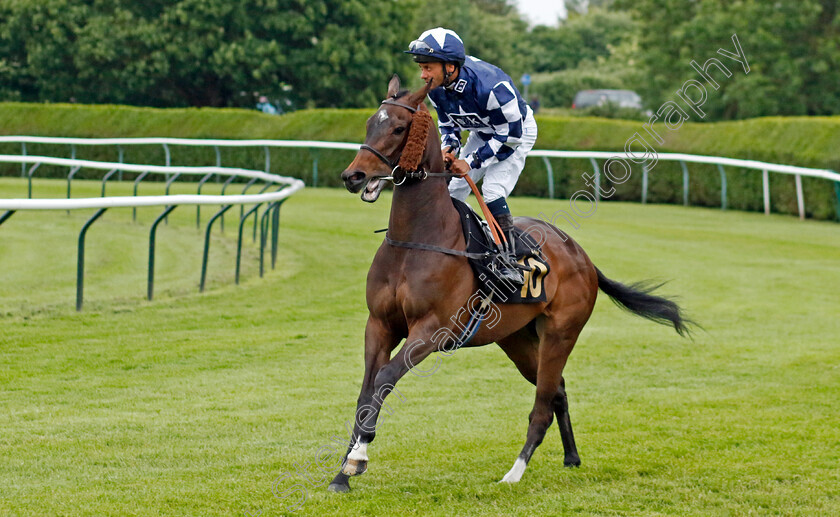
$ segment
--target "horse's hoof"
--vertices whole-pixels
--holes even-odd
[[[565,460],[564,461],[564,467],[568,467],[570,468],[575,467],[579,467],[581,464],[581,460],[578,458],[573,458]]]
[[[328,486],[327,490],[331,492],[340,493],[346,493],[350,491],[350,487],[349,484],[336,483],[332,483]]]
[[[367,468],[367,460],[358,460],[348,459],[345,464],[342,470],[342,473],[349,476],[357,476],[362,474],[366,472]]]

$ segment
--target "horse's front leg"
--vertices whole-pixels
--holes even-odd
[[[389,360],[391,351],[395,348],[399,340],[381,320],[370,316],[366,325],[365,336],[365,370],[361,389],[357,402],[356,414],[358,415],[360,408],[364,408],[374,396],[374,381],[378,372]],[[354,431],[350,439],[349,446],[342,463],[342,471],[338,473],[328,487],[329,491],[345,492],[349,490],[349,475],[358,475],[364,472],[365,466],[357,462],[359,454],[352,454],[359,448],[358,441],[358,418],[356,418],[353,425]],[[344,473],[349,461],[353,461],[356,469],[348,474]],[[352,455],[355,459],[347,460]]]
[[[423,370],[419,369],[419,363],[438,348],[432,337],[432,332],[412,331],[401,349],[394,357],[378,370],[373,379],[372,389],[367,397],[360,397],[355,416],[355,424],[350,446],[341,471],[329,486],[332,491],[349,491],[349,476],[363,474],[367,467],[367,448],[375,437],[377,426],[382,424],[381,413],[385,397],[396,389],[395,385],[401,377],[410,371],[422,376],[430,375],[437,366]]]

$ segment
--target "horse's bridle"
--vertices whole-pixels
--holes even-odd
[[[404,175],[400,180],[395,179],[395,174],[400,168],[399,164],[395,165],[384,154],[367,144],[362,144],[360,148],[368,151],[376,156],[391,169],[391,176],[374,176],[370,179],[378,178],[392,181],[396,185],[402,185],[408,178],[422,180],[432,176],[445,177],[464,177],[475,194],[478,200],[486,219],[496,227],[490,226],[494,241],[499,246],[507,240],[489,209],[484,202],[474,182],[469,176],[450,172],[433,173],[420,169],[413,171],[404,171]],[[452,252],[461,256],[464,252],[409,242],[393,241],[386,235],[386,239],[390,245],[412,248],[416,248],[447,253]],[[383,100],[381,104],[389,104],[399,106],[409,110],[414,115],[418,109],[391,98]]]
[[[456,176],[455,174],[449,173],[431,173],[423,169],[419,169],[414,171],[405,171],[401,178],[397,179],[396,174],[400,168],[398,164],[394,164],[388,157],[378,150],[366,144],[362,144],[359,150],[365,150],[370,152],[391,169],[391,176],[374,176],[371,178],[378,178],[392,181],[397,186],[401,185],[408,179],[417,179],[422,181],[431,176]],[[390,98],[382,101],[381,104],[388,104],[402,107],[408,110],[413,114],[417,111],[417,108]]]

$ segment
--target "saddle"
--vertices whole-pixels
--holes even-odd
[[[493,303],[537,303],[546,301],[544,281],[550,270],[549,264],[542,255],[540,246],[529,234],[518,228],[514,228],[514,253],[518,263],[529,269],[524,271],[525,281],[524,286],[516,286],[499,279],[496,272],[499,267],[497,249],[488,225],[468,204],[451,197],[454,206],[459,213],[466,244],[466,251],[472,255],[468,259],[480,286],[480,290],[485,294],[493,293]]]

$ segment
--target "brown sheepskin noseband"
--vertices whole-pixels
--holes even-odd
[[[427,110],[423,109],[418,109],[413,115],[406,143],[400,157],[399,168],[405,171],[416,171],[419,167],[422,160],[426,145],[427,137],[432,124],[432,118]]]

